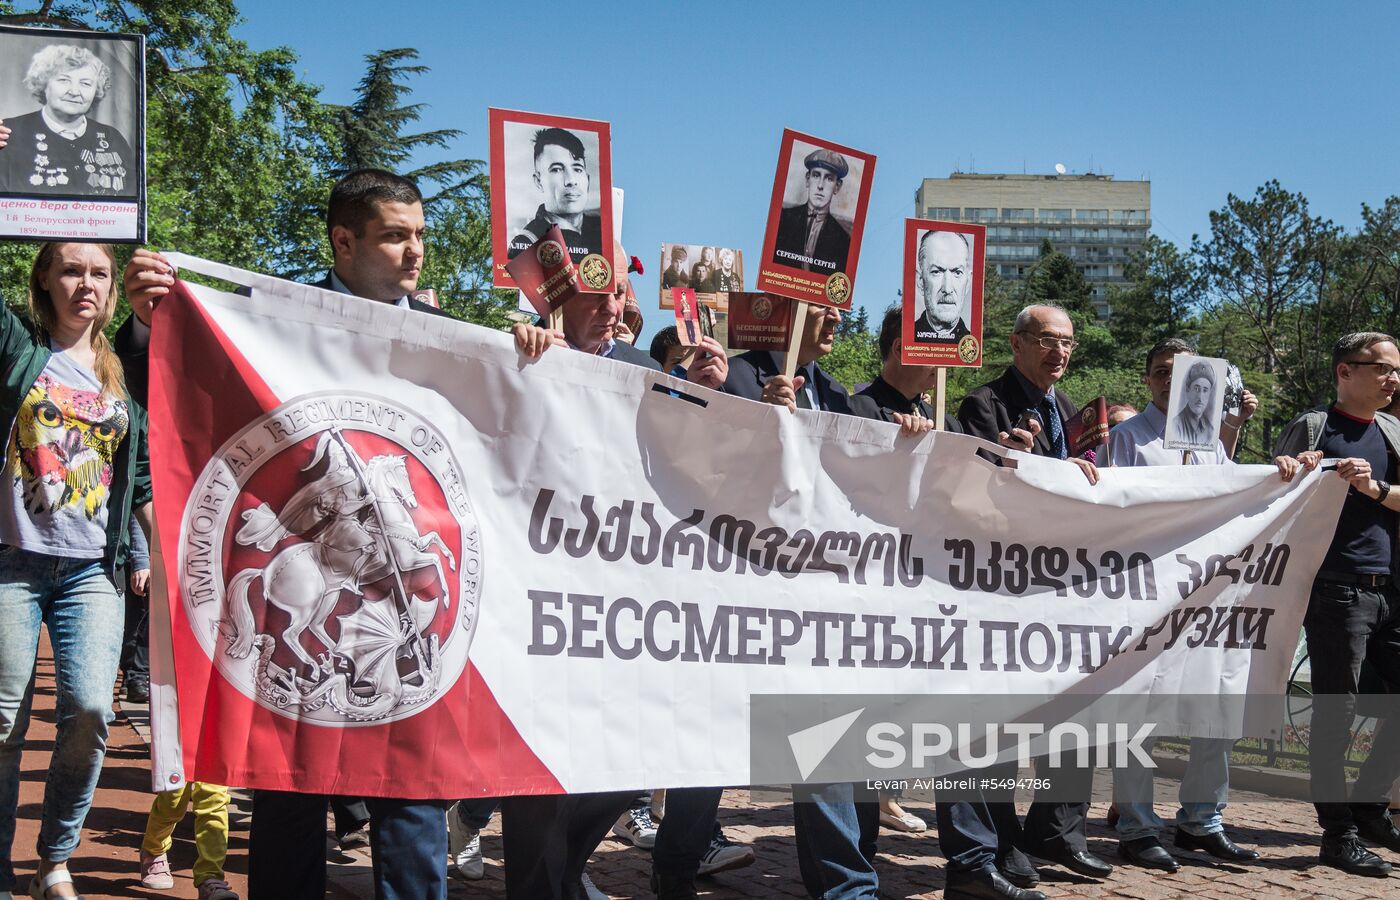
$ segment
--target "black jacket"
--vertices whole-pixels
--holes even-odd
[[[784,208],[780,214],[775,245],[774,263],[807,270],[823,275],[846,271],[850,246],[850,234],[829,210],[814,247],[812,258],[830,265],[811,265],[778,255],[777,251],[786,251],[803,256],[807,237],[807,204],[800,205]]]
[[[1002,376],[973,390],[963,399],[958,415],[965,433],[996,443],[999,432],[1009,432],[1022,413],[1028,409],[1035,410],[1040,402],[1029,397],[1012,368],[1008,367]],[[1055,397],[1061,420],[1062,427],[1078,413],[1078,407],[1060,390],[1056,390]],[[1032,452],[1038,455],[1052,456],[1048,428],[1042,422],[1042,429],[1035,439]]]
[[[920,396],[911,400],[905,397],[878,374],[874,381],[864,389],[850,398],[850,404],[854,413],[863,417],[892,422],[894,414],[906,414],[917,412],[925,418],[933,418],[934,412]],[[964,431],[957,419],[950,414],[945,413],[943,430],[960,433]]]
[[[773,353],[765,350],[753,350],[729,359],[729,372],[723,389],[725,393],[761,402],[763,386],[771,378],[781,374]],[[813,364],[812,368],[815,374],[813,385],[821,410],[850,415],[856,414],[852,409],[849,395],[845,388],[824,372],[819,365]]]

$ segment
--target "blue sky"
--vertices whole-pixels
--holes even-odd
[[[652,332],[661,320],[655,311],[660,243],[667,241],[738,246],[757,259],[781,131],[788,126],[874,153],[878,158],[855,298],[875,312],[894,300],[899,283],[901,221],[913,215],[913,195],[923,177],[945,177],[952,171],[1046,173],[1059,161],[1073,170],[1151,179],[1154,232],[1183,245],[1209,228],[1209,211],[1273,178],[1309,197],[1313,211],[1352,229],[1363,201],[1376,205],[1400,189],[1394,38],[1400,33],[1400,4],[969,2],[762,2],[563,4],[244,0],[241,36],[257,47],[289,45],[329,102],[349,102],[368,52],[414,46],[432,72],[413,81],[414,99],[428,104],[422,125],[465,131],[451,155],[486,158],[487,107],[496,106],[609,120],[612,124],[615,182],[627,191],[623,241],[648,267],[636,286]]]

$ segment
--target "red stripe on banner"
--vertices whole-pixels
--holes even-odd
[[[349,727],[331,727],[289,718],[255,702],[220,674],[194,634],[180,595],[180,536],[187,503],[199,508],[192,491],[208,463],[230,438],[281,404],[264,379],[181,281],[157,312],[150,350],[150,437],[157,515],[165,550],[186,779],[244,787],[389,797],[453,799],[476,796],[563,792],[563,787],[525,742],[471,662],[452,688],[419,713],[390,723]]]

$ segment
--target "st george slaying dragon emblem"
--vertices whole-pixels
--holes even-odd
[[[259,703],[283,715],[329,725],[373,724],[404,718],[428,706],[457,680],[464,668],[475,622],[481,575],[480,538],[459,465],[440,433],[411,409],[383,398],[339,392],[302,396],[254,422],[225,444],[202,473],[186,509],[181,536],[181,594],[193,631],[226,678]]]

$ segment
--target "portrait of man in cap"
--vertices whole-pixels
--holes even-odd
[[[587,211],[592,175],[584,144],[578,135],[564,128],[550,127],[537,130],[533,136],[533,170],[530,180],[541,199],[535,214],[510,241],[508,253],[511,259],[545,235],[553,224],[559,226],[572,256],[600,252],[603,246],[600,214],[596,211]]]
[[[669,262],[662,275],[662,291],[675,287],[691,287],[690,280],[688,256],[688,251],[686,245],[670,245]]]
[[[916,257],[915,285],[920,313],[915,322],[915,341],[919,343],[937,343],[956,344],[970,332],[967,321],[973,276],[973,255],[969,237],[961,232],[929,230],[920,237]]]
[[[785,206],[780,214],[772,262],[825,275],[846,271],[850,246],[850,234],[847,227],[833,214],[832,205],[851,169],[843,155],[824,148],[815,148],[803,156],[805,201],[794,206]],[[799,145],[794,143],[793,154],[799,153]]]

